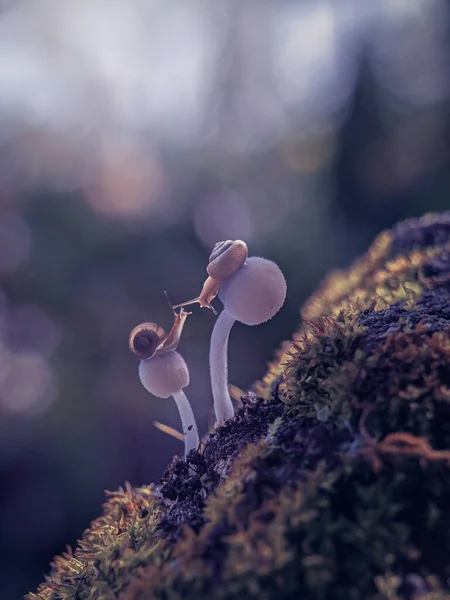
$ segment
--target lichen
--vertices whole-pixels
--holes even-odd
[[[191,451],[187,459],[174,459],[158,484],[133,490],[130,486],[109,495],[103,514],[84,534],[75,550],[55,559],[51,575],[27,600],[157,600],[269,598],[335,600],[443,600],[449,598],[450,556],[450,212],[403,223],[379,236],[367,254],[348,270],[330,276],[302,310],[303,322],[291,341],[283,343],[263,380],[244,398],[236,417],[209,434],[199,452]]]

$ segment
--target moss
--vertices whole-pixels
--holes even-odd
[[[302,310],[303,321],[292,341],[284,343],[266,375],[244,399],[236,417],[208,436],[200,452],[192,451],[187,460],[174,458],[159,484],[137,489],[128,487],[109,496],[102,515],[84,534],[76,550],[54,560],[52,575],[27,600],[153,600],[269,598],[343,600],[450,599],[450,592],[450,411],[450,213],[408,221],[379,236],[368,253],[349,270],[332,275]]]

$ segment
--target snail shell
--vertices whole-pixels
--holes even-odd
[[[229,278],[239,269],[243,266],[248,256],[248,249],[246,243],[240,240],[228,240],[216,243],[209,258],[209,263],[207,268],[207,272],[209,276],[218,281],[222,282]]]
[[[167,338],[167,334],[165,330],[157,324],[148,322],[149,323],[143,323],[137,326],[131,331],[129,339],[129,347],[131,352],[138,358],[143,359],[147,359],[152,357]]]

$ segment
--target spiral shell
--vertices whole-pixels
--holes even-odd
[[[230,277],[239,269],[243,266],[248,256],[248,249],[246,243],[240,240],[228,240],[216,243],[209,258],[209,263],[207,268],[207,272],[209,276],[221,282],[226,280]]]
[[[163,328],[156,324],[148,322],[149,323],[143,323],[137,326],[131,331],[129,339],[129,347],[132,354],[141,359],[147,359],[153,357],[158,348],[167,338],[167,334]]]

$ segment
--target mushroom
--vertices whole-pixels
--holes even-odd
[[[235,321],[251,326],[260,324],[271,319],[284,304],[287,288],[284,275],[276,263],[261,257],[250,257],[247,262],[225,281],[221,285],[219,292],[219,297],[224,306],[224,310],[220,313],[212,332],[210,349],[210,365],[211,381],[216,419],[216,425],[234,416],[234,410],[228,389],[228,378],[227,353],[229,334]]]
[[[180,415],[185,442],[185,456],[199,445],[199,437],[195,417],[187,397],[183,389],[189,385],[189,373],[187,365],[182,356],[176,351],[185,320],[189,314],[181,308],[179,313],[174,312],[175,319],[174,324],[168,336],[163,328],[154,323],[143,323],[134,328],[130,334],[129,345],[131,352],[141,360],[139,366],[139,375],[141,383],[148,392],[159,398],[166,398],[173,396]]]
[[[211,302],[217,294],[225,307],[218,318],[212,331],[210,350],[210,369],[216,424],[234,416],[234,410],[228,390],[227,355],[228,340],[231,328],[236,320],[247,325],[258,325],[272,318],[283,305],[286,295],[286,281],[279,267],[272,261],[259,257],[248,258],[248,250],[245,242],[238,240],[228,240],[216,243],[210,256],[207,269],[208,277],[199,296],[195,298],[172,307],[174,309],[194,303],[199,303],[201,307],[206,307],[216,312]]]

